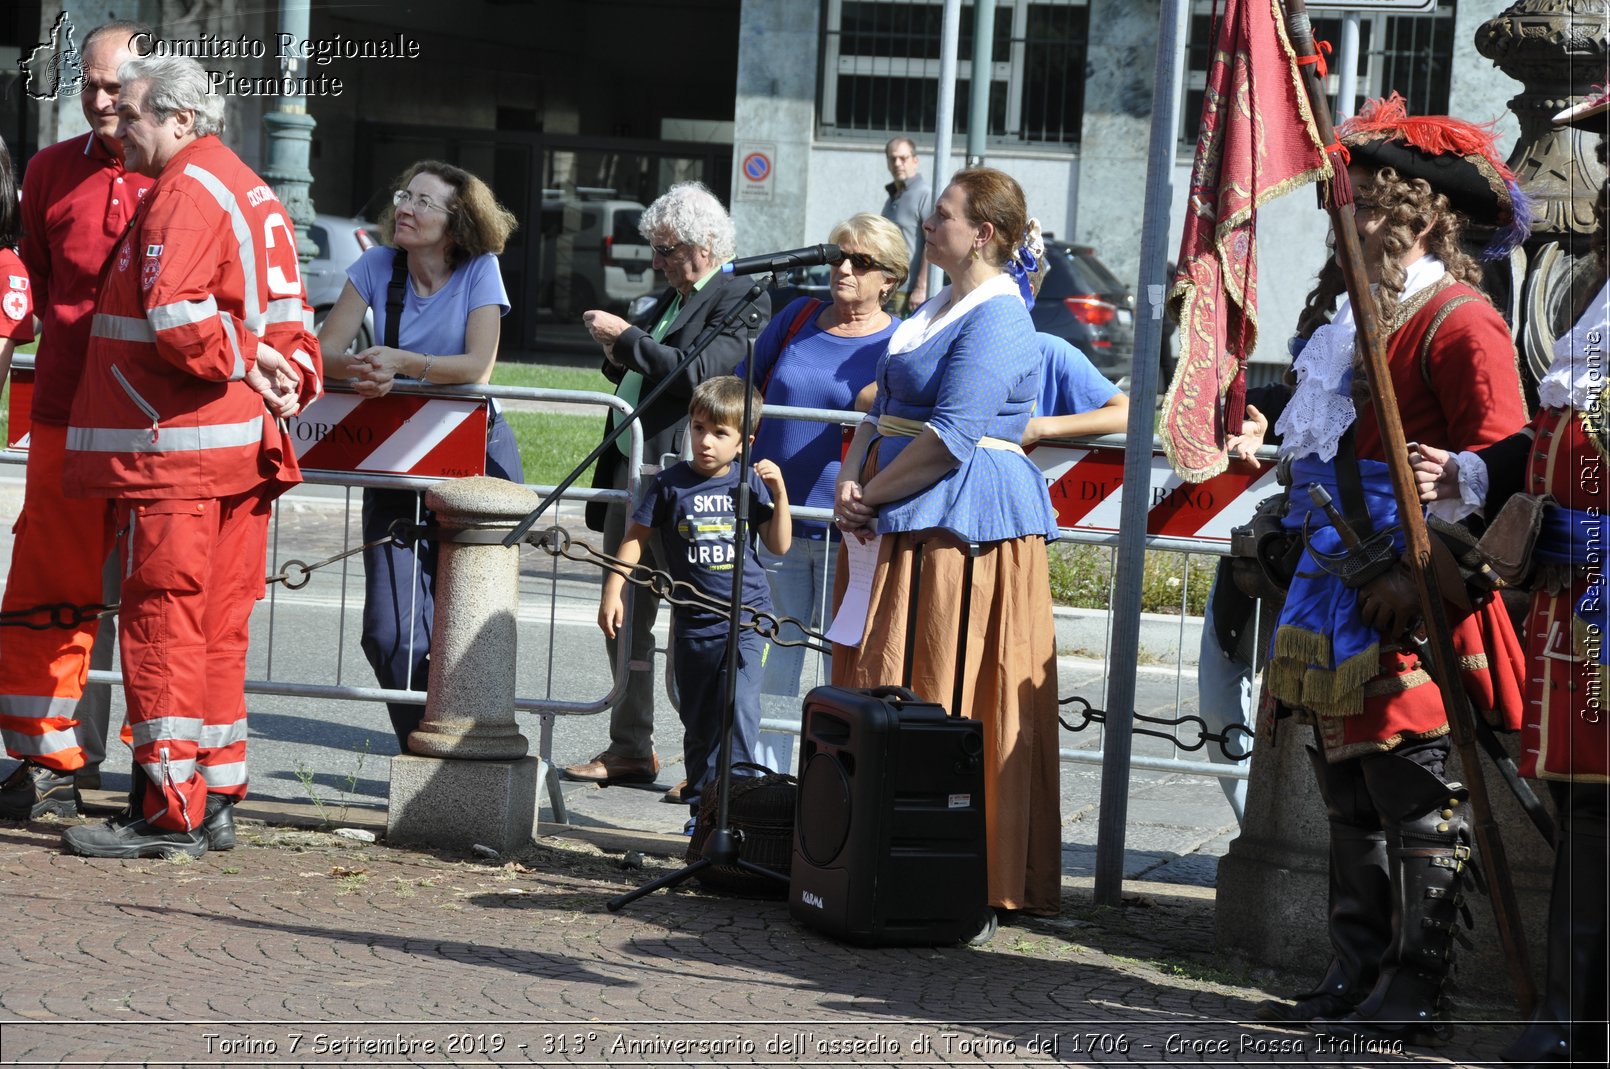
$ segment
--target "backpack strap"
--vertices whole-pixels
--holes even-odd
[[[404,250],[396,248],[392,274],[387,286],[386,319],[383,343],[390,348],[400,348],[399,343],[400,320],[403,314],[406,296],[407,276],[407,255]]]
[[[777,354],[760,387],[760,393],[763,398],[784,351],[807,322],[815,316],[827,303],[817,298],[806,298],[799,311],[789,325],[778,347]]]

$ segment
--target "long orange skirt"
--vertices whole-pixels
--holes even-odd
[[[984,724],[989,905],[1044,915],[1057,914],[1060,904],[1061,853],[1056,658],[1045,540],[1036,536],[988,544],[974,562],[961,714]],[[873,584],[865,633],[859,648],[834,644],[832,681],[840,687],[867,688],[902,683],[912,566],[918,537],[924,539],[911,688],[923,699],[952,707],[965,558],[962,543],[944,531],[883,535]],[[835,575],[835,611],[843,598],[849,571],[841,548]]]

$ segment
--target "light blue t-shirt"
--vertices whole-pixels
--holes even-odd
[[[410,282],[405,288],[404,310],[398,333],[398,347],[407,351],[435,355],[451,355],[465,352],[465,330],[470,311],[489,305],[497,305],[500,317],[510,310],[497,256],[488,252],[457,267],[443,287],[430,297],[419,297]],[[385,344],[387,293],[397,250],[384,246],[366,250],[347,272],[358,294],[372,309],[376,343]]]
[[[1077,347],[1063,338],[1045,333],[1036,333],[1042,361],[1040,391],[1034,414],[1038,416],[1057,416],[1081,414],[1103,408],[1120,390],[1100,373]]]

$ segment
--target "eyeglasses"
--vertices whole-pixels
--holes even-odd
[[[451,208],[438,203],[425,194],[414,194],[405,189],[396,191],[393,195],[392,199],[394,206],[400,208],[406,205],[411,205],[416,212],[436,210],[446,215],[451,215]]]
[[[656,254],[663,258],[668,258],[686,243],[678,242],[669,245],[652,245],[651,247]]]
[[[858,252],[847,252],[844,258],[856,271],[863,272],[875,269],[883,271],[890,274],[894,274],[893,270],[867,254]]]

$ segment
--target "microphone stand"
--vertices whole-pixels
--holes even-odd
[[[743,300],[720,321],[710,324],[687,351],[683,359],[649,391],[641,397],[631,413],[608,430],[599,444],[502,540],[502,546],[509,547],[519,544],[538,520],[583,473],[617,441],[651,404],[665,392],[717,337],[746,317],[753,309],[753,303],[769,286],[772,276],[768,274],[753,284]],[[753,362],[752,345],[749,362]],[[747,456],[747,444],[743,452]]]
[[[734,563],[729,606],[729,630],[726,646],[726,674],[723,690],[723,720],[714,788],[717,792],[716,826],[704,844],[701,857],[674,872],[605,902],[611,913],[662,888],[678,885],[705,869],[715,865],[734,867],[787,885],[787,876],[738,856],[743,834],[731,827],[729,817],[733,733],[736,722],[736,684],[739,656],[739,624],[747,549],[751,495],[749,482],[752,464],[750,435],[746,431],[751,426],[755,361],[752,347],[746,363],[742,442],[738,459],[738,477],[735,490]],[[773,275],[769,273],[753,285],[746,301],[734,311],[741,311],[772,283]],[[694,778],[694,770],[688,769],[690,780]]]

